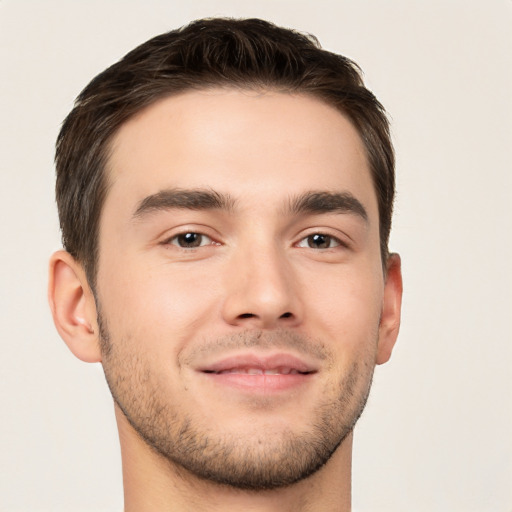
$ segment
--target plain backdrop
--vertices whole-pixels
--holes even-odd
[[[398,193],[391,248],[403,256],[405,288],[402,331],[391,362],[377,369],[372,394],[355,434],[353,499],[355,512],[512,512],[512,98],[512,0],[437,0],[426,2],[410,0],[306,0],[71,1],[0,0],[0,280],[1,349],[0,354],[0,512],[122,511],[120,455],[112,404],[100,366],[76,361],[57,335],[51,320],[46,300],[47,260],[52,251],[61,246],[54,197],[53,145],[60,125],[78,93],[92,77],[146,39],[197,18],[216,15],[260,17],[317,35],[324,47],[353,58],[364,70],[367,83],[390,112],[397,155]]]

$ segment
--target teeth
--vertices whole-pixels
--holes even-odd
[[[218,374],[237,374],[260,375],[295,375],[301,373],[297,370],[292,368],[286,367],[280,367],[264,370],[260,368],[235,368],[218,372]]]

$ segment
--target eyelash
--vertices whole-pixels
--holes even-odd
[[[172,245],[184,250],[190,250],[212,245],[220,245],[220,243],[216,242],[210,237],[204,233],[193,231],[186,231],[174,235],[163,242],[163,245]],[[339,239],[339,238],[324,232],[314,232],[300,239],[300,241],[294,245],[300,248],[309,248],[315,250],[331,250],[340,247],[348,248],[348,244]],[[195,243],[199,237],[199,245],[180,245],[179,241],[180,237],[186,237],[189,236],[194,236],[195,238],[187,243],[191,244]],[[330,247],[314,247],[310,244],[315,241],[315,237],[317,243],[321,244],[323,239]],[[207,239],[207,243],[201,243],[206,239]],[[335,245],[331,246],[332,241]]]
[[[337,237],[323,232],[314,232],[302,238],[296,245],[297,247],[306,248],[310,248],[316,250],[325,250],[334,249],[338,247],[343,247],[347,249],[348,245]],[[327,242],[330,246],[330,242],[334,242],[335,246],[323,247],[311,247],[310,242],[316,238],[318,242],[322,243],[321,240],[327,240]],[[300,244],[307,243],[307,246]]]
[[[210,237],[206,234],[194,231],[184,231],[186,232],[179,233],[171,237],[163,242],[164,245],[173,245],[181,249],[188,250],[206,246],[211,245],[221,245],[216,242]],[[191,246],[183,245],[179,245],[179,241],[180,237],[186,237],[190,235],[194,235],[200,239],[199,245],[189,245]],[[200,243],[206,238],[208,241],[208,243]],[[191,244],[195,242],[195,240],[188,242]]]

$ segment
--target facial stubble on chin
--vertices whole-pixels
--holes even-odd
[[[104,318],[98,315],[105,376],[114,400],[134,430],[152,450],[169,463],[179,476],[189,473],[200,479],[243,490],[270,490],[292,485],[310,476],[326,464],[353,429],[365,406],[371,386],[374,366],[366,361],[355,362],[347,374],[323,393],[324,400],[317,404],[308,429],[297,434],[290,428],[277,433],[268,428],[246,439],[242,432],[238,438],[231,433],[222,430],[222,425],[205,425],[198,418],[185,414],[158,393],[159,386],[147,362],[135,353],[120,353],[117,347],[128,345],[120,340],[113,344]],[[322,353],[331,365],[332,355],[323,345],[288,331],[268,333],[246,331],[220,340],[209,341],[213,346],[265,347],[301,346],[315,354]],[[258,407],[265,408],[265,403],[259,402]]]

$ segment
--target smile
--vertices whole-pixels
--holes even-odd
[[[272,368],[268,369],[255,367],[250,367],[248,368],[233,368],[224,370],[216,371],[205,371],[205,373],[214,373],[218,375],[227,374],[255,375],[296,375],[301,374],[305,375],[313,372],[303,372],[296,369],[297,368],[285,367]]]
[[[287,353],[262,354],[252,353],[239,354],[226,357],[203,366],[197,369],[212,383],[224,389],[234,388],[247,393],[262,393],[266,394],[287,391],[305,385],[318,372],[318,368],[303,358]]]
[[[198,370],[204,373],[215,374],[272,375],[291,375],[316,373],[317,367],[305,359],[289,353],[272,353],[268,354],[249,352],[251,353],[238,353],[232,354],[200,366]]]

